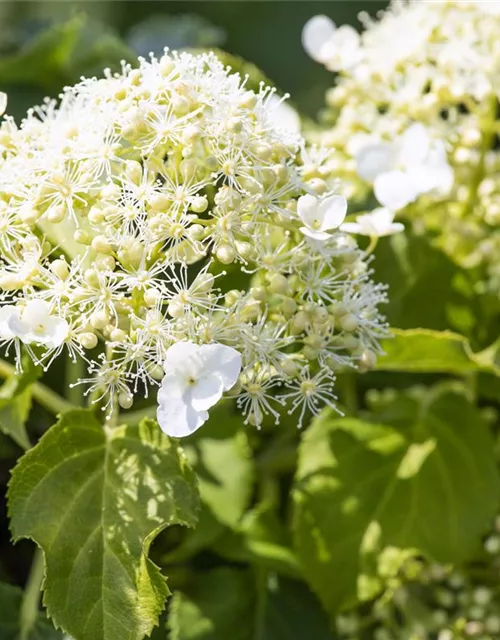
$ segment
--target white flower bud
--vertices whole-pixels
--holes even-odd
[[[105,311],[95,311],[90,317],[90,323],[94,329],[104,329],[108,325],[109,321],[109,314]]]
[[[225,304],[230,307],[234,306],[241,298],[241,294],[242,295],[240,291],[234,289],[229,291],[225,294],[224,301],[225,299]]]
[[[149,289],[144,292],[144,300],[145,304],[149,307],[154,307],[160,298],[160,294],[161,295],[159,291],[155,289]]]
[[[347,332],[355,332],[358,327],[358,321],[355,315],[351,314],[345,314],[340,320],[340,325],[342,329]]]
[[[84,348],[89,350],[94,348],[97,346],[98,340],[97,336],[93,333],[89,332],[85,332],[78,335],[77,338],[79,342]]]
[[[293,298],[289,297],[284,297],[280,304],[280,309],[284,316],[288,318],[292,316],[296,312],[297,308],[297,304]]]
[[[105,219],[104,212],[99,207],[95,206],[93,206],[90,210],[88,214],[88,219],[90,223],[96,225],[101,224],[104,220]]]
[[[196,213],[202,213],[207,210],[208,204],[208,200],[206,196],[195,196],[191,198],[190,205],[190,209]]]
[[[117,342],[122,343],[126,341],[127,336],[126,332],[121,329],[117,328],[113,328],[110,332],[109,335],[110,338],[113,342]]]
[[[90,234],[85,231],[79,229],[79,230],[75,231],[74,235],[73,236],[74,240],[79,244],[86,245],[90,245],[92,240]]]
[[[178,298],[173,298],[169,303],[167,309],[169,315],[175,318],[180,318],[184,316],[186,307]]]
[[[94,238],[91,243],[92,249],[98,253],[107,254],[112,253],[113,249],[109,242],[105,236],[99,235]]]
[[[288,279],[284,275],[280,274],[273,274],[270,279],[269,289],[272,293],[279,294],[286,294],[288,287]]]
[[[96,270],[103,272],[109,271],[113,272],[116,266],[116,262],[112,255],[99,254],[95,258],[93,263]]]
[[[50,265],[50,269],[52,273],[62,280],[64,280],[68,277],[69,273],[69,269],[67,264],[65,260],[61,259],[55,259]]]
[[[59,223],[63,221],[66,217],[67,213],[66,209],[63,205],[53,207],[47,212],[46,216],[50,223]]]
[[[231,264],[235,260],[236,254],[234,250],[231,246],[226,244],[222,244],[217,248],[216,252],[216,256],[219,261],[223,264]]]

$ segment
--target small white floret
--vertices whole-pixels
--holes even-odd
[[[403,134],[392,141],[371,141],[357,150],[355,157],[358,174],[362,179],[373,182],[374,194],[381,205],[395,211],[405,207],[422,194],[431,192],[448,193],[453,184],[453,172],[447,160],[445,148],[441,141],[432,140],[427,129],[421,124],[417,123],[410,126]]]
[[[394,222],[395,213],[386,208],[378,208],[367,214],[357,216],[355,222],[348,222],[341,224],[340,230],[349,233],[363,235],[371,237],[382,237],[396,234],[404,230],[404,225],[398,222]]]
[[[61,346],[68,337],[69,333],[69,326],[66,320],[62,318],[51,314],[49,304],[42,300],[32,300],[27,303],[25,307],[16,307],[9,316],[7,322],[8,330],[16,337],[26,344],[36,344],[45,346],[50,349],[55,349]]]
[[[208,418],[208,410],[220,400],[224,392],[235,385],[241,370],[241,354],[231,347],[217,343],[200,345],[187,341],[182,341],[173,345],[168,349],[164,366],[165,374],[158,395],[158,405],[157,417],[161,429],[171,437],[184,437],[191,434],[204,424]]]
[[[297,209],[297,213],[303,224],[300,229],[303,234],[315,240],[324,241],[330,238],[330,232],[340,226],[344,220],[347,210],[347,203],[345,198],[341,196],[329,196],[321,200],[311,195],[307,194],[298,198]]]

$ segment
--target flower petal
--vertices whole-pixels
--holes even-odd
[[[331,196],[324,199],[319,205],[320,219],[322,220],[321,231],[323,231],[338,228],[343,221],[344,221],[347,210],[347,202],[345,197],[336,195],[338,196]]]
[[[380,175],[394,169],[396,158],[394,146],[390,143],[381,141],[377,143],[371,143],[361,148],[356,152],[355,157],[358,175],[364,180],[371,182]]]
[[[382,205],[392,210],[397,211],[416,199],[418,191],[415,187],[413,180],[404,172],[395,170],[385,173],[376,178],[374,184],[374,192],[377,199]]]
[[[318,200],[316,197],[309,194],[299,197],[297,204],[297,213],[299,217],[306,226],[312,227],[314,223],[318,216]]]
[[[195,411],[200,411],[207,410],[216,404],[221,398],[224,390],[222,381],[215,371],[212,374],[199,379],[197,384],[193,385],[189,391],[189,397],[190,403]]]
[[[188,375],[195,372],[190,370],[196,369],[198,365],[200,346],[190,341],[180,341],[175,343],[167,349],[166,359],[164,363],[164,367],[165,373],[177,373],[184,372]]]
[[[196,412],[192,407],[181,400],[172,400],[172,401],[160,404],[157,411],[157,418],[160,428],[168,435],[172,437],[182,438],[190,435],[202,426],[208,418],[208,413],[205,411]]]
[[[324,62],[321,55],[322,49],[325,44],[333,35],[336,30],[336,25],[331,19],[324,15],[317,15],[308,21],[303,28],[302,33],[302,45],[309,56],[313,59],[319,62]]]
[[[241,369],[241,355],[237,350],[229,346],[217,343],[202,345],[201,351],[204,362],[204,367],[206,372],[218,377],[222,383],[223,390],[227,391],[235,384],[238,379]]]
[[[332,236],[328,233],[323,231],[316,231],[306,227],[302,226],[300,230],[304,235],[317,241],[323,241],[327,240]]]
[[[399,162],[402,167],[407,168],[413,167],[424,162],[430,148],[430,136],[425,126],[419,123],[415,123],[408,128],[403,134],[400,139]]]

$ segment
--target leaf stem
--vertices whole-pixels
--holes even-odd
[[[32,384],[32,391],[33,399],[54,415],[78,408],[75,404],[63,398],[47,386],[39,382]],[[16,375],[16,369],[9,363],[0,358],[0,378],[9,378]]]
[[[265,636],[265,623],[268,594],[267,583],[268,572],[265,567],[259,565],[255,567],[256,604],[254,623],[254,640],[263,640]]]
[[[36,622],[39,612],[39,607],[41,591],[44,575],[44,557],[41,549],[38,546],[35,551],[31,568],[23,598],[20,611],[20,640],[27,640]]]
[[[77,359],[73,360],[71,357],[67,357],[65,365],[65,385],[67,389],[67,397],[69,401],[78,406],[83,406],[83,389],[81,385],[74,384],[80,379],[84,377],[84,368],[85,364],[82,359]]]

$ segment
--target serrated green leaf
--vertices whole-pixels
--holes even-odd
[[[0,636],[1,640],[62,640],[62,634],[54,629],[51,623],[45,617],[43,613],[40,614],[34,626],[30,631],[28,635],[21,636],[20,615],[23,594],[22,590],[17,587],[4,583],[0,583]]]
[[[293,493],[295,546],[305,575],[331,615],[355,600],[363,570],[363,555],[370,546],[368,536],[377,531],[379,549],[392,545],[401,549],[417,549],[440,562],[459,562],[468,558],[475,550],[498,506],[499,481],[490,433],[478,409],[469,403],[462,393],[443,387],[427,394],[419,400],[406,398],[403,406],[386,408],[383,416],[393,424],[374,424],[353,419],[335,419],[331,413],[326,413],[314,421],[300,445],[298,470]]]
[[[139,640],[151,632],[164,605],[169,590],[158,568],[146,557],[151,542],[163,528],[175,524],[193,526],[196,520],[197,495],[194,475],[176,444],[164,436],[154,421],[146,420],[136,427],[103,428],[90,411],[81,410],[66,413],[19,462],[13,473],[8,494],[11,529],[15,539],[30,537],[45,551],[46,577],[44,584],[44,602],[52,619],[77,640]]]
[[[255,578],[250,570],[229,568],[219,568],[197,576],[189,590],[175,593],[172,601],[168,624],[171,640],[256,640],[302,640],[309,638],[316,640],[333,640],[327,621],[317,602],[302,583],[278,579],[269,573],[260,586],[256,584]]]
[[[459,334],[447,331],[440,332],[427,329],[412,329],[406,330],[394,329],[392,338],[386,339],[381,343],[385,354],[378,359],[375,369],[383,371],[395,371],[429,373],[447,373],[459,375],[483,371],[500,377],[500,368],[495,363],[493,350],[488,350],[478,353],[473,353],[468,340]]]

